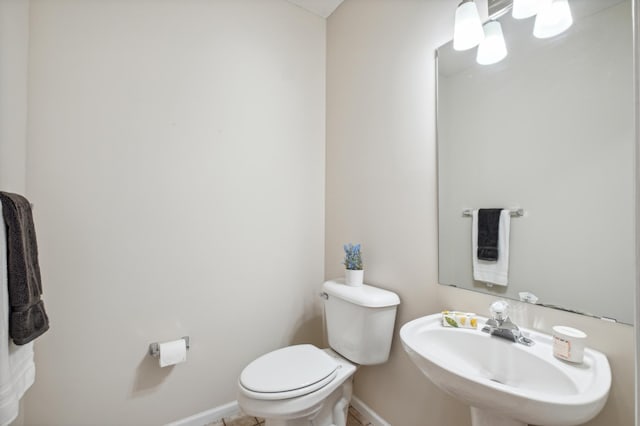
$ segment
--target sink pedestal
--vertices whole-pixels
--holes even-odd
[[[471,406],[471,412],[472,426],[527,426],[527,424],[504,416],[494,411],[479,408]]]

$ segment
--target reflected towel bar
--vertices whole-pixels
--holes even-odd
[[[524,216],[524,210],[521,208],[515,208],[513,209],[509,209],[510,211],[510,216],[515,217],[520,217]],[[473,210],[474,209],[466,209],[462,211],[462,216],[472,216]]]

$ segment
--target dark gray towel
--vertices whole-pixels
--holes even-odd
[[[42,290],[35,230],[30,203],[27,199],[17,194],[0,192],[0,198],[6,230],[9,306],[9,334],[16,345],[23,345],[33,340],[48,330],[49,326],[49,321],[41,298]]]
[[[499,226],[500,216],[502,209],[478,209],[478,222],[477,257],[482,260],[489,261],[498,261],[498,248]]]

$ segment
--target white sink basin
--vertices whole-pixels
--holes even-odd
[[[576,364],[560,360],[553,356],[551,336],[534,331],[520,328],[536,343],[529,347],[479,331],[487,318],[478,318],[478,330],[446,327],[441,326],[441,314],[434,314],[408,322],[400,329],[400,336],[405,350],[411,359],[428,378],[444,391],[472,406],[472,419],[474,426],[489,425],[526,425],[565,426],[578,425],[586,422],[598,414],[606,402],[611,384],[611,372],[607,358],[602,353],[585,348],[583,364]]]

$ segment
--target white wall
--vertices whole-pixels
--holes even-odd
[[[52,329],[36,342],[37,380],[26,399],[26,424],[162,424],[234,400],[236,381],[242,367],[260,354],[291,342],[319,341],[320,327],[315,297],[323,278],[324,200],[325,21],[282,0],[110,0],[34,0],[31,5],[29,123],[27,189],[35,208],[46,304]],[[161,370],[146,353],[150,342],[174,339],[184,335],[192,337],[188,363]]]
[[[24,193],[26,184],[26,148],[27,126],[27,86],[28,64],[29,26],[29,0],[1,0],[0,5],[0,94],[0,160],[0,190],[11,192]]]
[[[350,241],[363,243],[366,282],[397,291],[402,301],[397,320],[398,327],[408,320],[446,308],[485,312],[493,297],[441,286],[437,282],[437,220],[434,49],[451,38],[456,2],[413,0],[347,0],[327,21],[327,178],[325,270],[327,277],[341,275],[341,243]],[[392,424],[406,426],[442,425],[462,426],[471,424],[467,407],[448,397],[428,382],[403,352],[396,333],[390,361],[386,365],[362,368],[356,375],[354,393]],[[547,331],[558,322],[576,326],[587,331],[592,346],[605,352],[611,362],[614,380],[610,398],[603,412],[589,426],[632,426],[635,400],[633,388],[634,347],[632,327],[601,322],[594,319],[546,309],[530,311],[518,306],[516,320],[525,325]]]

